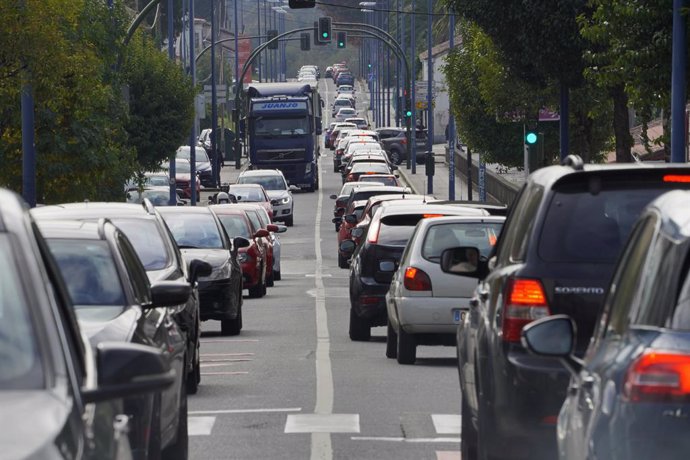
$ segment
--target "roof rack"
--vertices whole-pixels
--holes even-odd
[[[154,215],[155,213],[155,208],[151,201],[147,198],[143,198],[142,205],[146,212],[150,215]]]
[[[582,171],[584,168],[584,163],[582,159],[579,155],[573,154],[569,154],[562,162],[562,166],[569,166],[578,171]]]

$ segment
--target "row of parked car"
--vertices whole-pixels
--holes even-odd
[[[145,198],[142,204],[85,202],[43,206],[27,211],[19,196],[0,190],[0,255],[6,268],[0,284],[0,389],[27,392],[25,397],[4,400],[3,407],[17,409],[17,419],[28,420],[24,414],[45,411],[51,426],[40,427],[14,423],[9,432],[10,458],[78,458],[81,450],[92,458],[188,458],[187,395],[197,393],[200,382],[200,321],[219,320],[222,335],[238,335],[243,327],[243,290],[248,290],[250,297],[262,297],[280,276],[279,234],[288,228],[271,222],[275,211],[261,203],[240,203],[193,207],[155,206]],[[258,191],[267,195],[261,184],[240,184],[235,196]]]
[[[687,423],[690,406],[690,301],[690,221],[688,217],[690,166],[586,165],[573,155],[561,166],[544,167],[531,175],[503,219],[504,209],[477,204],[440,202],[369,184],[351,189],[343,221],[350,221],[349,238],[341,240],[339,251],[350,266],[351,339],[368,340],[371,326],[388,326],[386,355],[406,365],[414,363],[417,344],[456,345],[461,393],[461,458],[540,459],[680,459],[688,456]],[[361,214],[351,213],[353,202],[367,200]]]

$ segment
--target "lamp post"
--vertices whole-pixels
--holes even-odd
[[[257,0],[257,24],[259,39],[259,47],[262,43],[261,35],[261,0]],[[261,54],[257,55],[258,76],[259,82],[262,82],[262,65]]]
[[[449,111],[448,131],[449,153],[449,193],[448,200],[455,200],[455,147],[456,143],[455,140],[456,136],[455,131],[455,122],[452,107]],[[454,49],[455,21],[455,15],[451,13],[449,21],[449,53]]]
[[[195,120],[192,127],[190,137],[190,176],[191,198],[191,205],[196,206],[197,197],[196,184],[196,154],[195,149],[197,137],[197,128],[198,118],[195,112]],[[196,87],[195,62],[195,39],[194,0],[189,0],[189,27],[190,67],[189,67],[192,80],[192,88]],[[196,95],[195,97],[195,110],[196,108]]]
[[[412,130],[413,132],[411,142],[412,151],[411,166],[411,173],[416,174],[416,107],[416,48],[415,25],[415,19],[416,1],[412,0],[412,9],[410,30],[411,40],[411,59],[412,73],[411,96],[411,122],[413,123]]]
[[[378,78],[377,68],[372,64],[376,61],[373,57],[373,44],[372,39],[365,38],[365,70],[369,91],[369,109],[372,113],[373,122],[377,125],[376,96],[376,81]],[[365,23],[369,24],[371,20],[372,26],[375,15],[370,15],[375,11],[369,8],[376,6],[377,2],[373,1],[363,1],[358,4],[362,7],[361,11],[365,14]]]
[[[211,0],[211,81],[212,89],[211,94],[212,102],[211,107],[212,111],[211,120],[211,133],[212,171],[215,185],[220,186],[220,157],[217,146],[217,137],[218,133],[217,126],[217,108],[216,67],[215,48],[216,36],[215,32],[216,28],[215,19],[215,0]]]
[[[427,46],[428,50],[427,63],[427,116],[428,120],[427,127],[427,155],[431,155],[432,159],[426,161],[433,161],[434,121],[433,104],[433,58],[432,54],[433,40],[432,32],[433,8],[433,4],[432,0],[427,0]],[[433,176],[427,175],[428,179],[427,184],[427,193],[433,194]]]

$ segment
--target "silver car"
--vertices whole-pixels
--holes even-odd
[[[477,279],[444,273],[440,266],[441,253],[446,249],[464,246],[472,246],[480,249],[480,257],[488,257],[500,233],[505,218],[501,216],[454,216],[427,218],[420,220],[406,247],[386,297],[388,323],[386,357],[396,359],[401,364],[415,364],[417,345],[439,345],[454,346],[457,325],[469,308],[469,303],[477,284]]]

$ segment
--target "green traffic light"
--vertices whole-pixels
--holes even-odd
[[[537,142],[538,138],[537,134],[533,132],[528,132],[525,137],[525,140],[527,144],[534,144]]]
[[[406,117],[411,117],[412,115],[412,113],[409,109],[406,113]]]
[[[328,38],[328,34],[327,32],[323,32],[322,34],[323,38]]]
[[[368,64],[368,67],[370,68],[373,66],[370,64]]]

